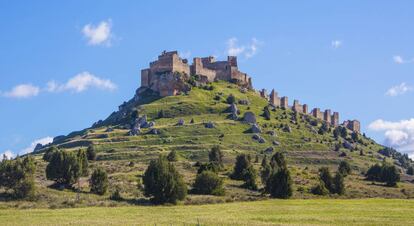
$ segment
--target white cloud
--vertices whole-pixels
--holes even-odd
[[[83,92],[92,87],[104,90],[108,90],[111,91],[116,89],[117,87],[111,80],[107,79],[103,79],[96,76],[88,72],[82,72],[69,79],[65,84],[60,84],[54,81],[48,81],[46,89],[49,93],[50,92],[73,91],[77,93]]]
[[[238,56],[242,55],[247,59],[252,57],[257,54],[258,48],[262,43],[255,38],[253,38],[249,44],[245,45],[239,45],[238,43],[238,39],[234,37],[227,40],[227,55],[232,56]]]
[[[404,82],[399,85],[394,86],[389,89],[385,94],[385,95],[394,97],[395,96],[401,95],[411,91],[414,89],[410,86],[409,86]]]
[[[103,21],[102,21],[96,26],[92,24],[88,24],[83,27],[82,32],[84,36],[88,39],[88,44],[91,45],[103,45],[110,46],[111,44],[111,37],[112,39],[113,35],[111,32],[112,27],[112,23],[110,19],[109,20]]]
[[[2,154],[1,152],[0,159],[1,162],[4,158],[3,158],[4,156],[8,159],[14,158],[15,156],[15,155],[11,150],[7,150],[3,152]]]
[[[335,49],[336,49],[340,48],[343,44],[343,41],[339,40],[334,40],[332,41],[331,42],[331,47]]]
[[[45,145],[53,142],[53,137],[48,136],[46,137],[35,140],[27,147],[22,150],[21,151],[19,154],[22,155],[33,152],[37,144],[40,144]]]
[[[4,93],[3,96],[7,97],[16,98],[27,98],[38,95],[40,91],[40,88],[36,86],[34,86],[30,84],[21,84],[12,88],[12,90]]]
[[[381,119],[374,121],[367,127],[371,130],[375,131],[384,132],[384,136],[385,138],[384,143],[389,146],[393,147],[399,150],[412,156],[414,155],[414,118],[407,120],[403,120],[395,122],[389,121],[385,121]]]
[[[393,57],[393,61],[397,64],[403,64],[410,63],[414,63],[414,59],[408,60],[403,58],[402,56],[398,55],[394,55]]]

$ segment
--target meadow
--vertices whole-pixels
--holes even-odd
[[[107,207],[69,208],[63,209],[0,209],[0,225],[7,225],[351,225],[414,225],[414,200],[392,199],[313,199],[305,200],[293,199],[291,200],[272,200],[248,202],[240,202],[217,204],[197,205],[161,206],[141,206]]]

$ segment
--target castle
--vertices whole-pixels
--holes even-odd
[[[137,92],[139,93],[148,90],[154,92],[163,97],[168,96],[177,95],[190,89],[187,82],[191,76],[195,76],[198,82],[204,83],[221,80],[228,81],[238,84],[243,87],[252,89],[252,79],[245,73],[239,71],[236,56],[228,56],[227,61],[217,61],[213,56],[205,57],[197,57],[193,58],[193,62],[190,66],[187,59],[180,58],[177,51],[171,51],[169,52],[163,51],[156,61],[150,63],[149,68],[141,70],[141,86]],[[304,114],[309,114],[318,119],[322,120],[335,127],[339,125],[339,112],[333,112],[329,109],[322,111],[318,108],[314,108],[310,113],[307,104],[300,104],[298,100],[294,100],[293,106],[289,106],[288,96],[279,97],[277,92],[273,89],[269,96],[264,88],[259,92],[262,97],[267,99],[272,106],[287,109],[289,108],[296,112]],[[360,122],[357,120],[347,120],[341,124],[352,131],[360,133]]]
[[[211,82],[219,80],[231,81],[247,88],[252,88],[252,82],[250,77],[245,73],[239,71],[237,64],[237,57],[229,55],[227,61],[217,61],[212,56],[200,58],[199,57],[193,58],[193,64],[189,65],[187,59],[180,58],[177,51],[168,52],[164,51],[158,56],[158,60],[151,62],[149,68],[141,70],[141,87],[146,88],[158,93],[161,96],[167,96],[176,95],[183,91],[187,90],[183,81],[188,80],[192,76],[196,76],[200,82]]]

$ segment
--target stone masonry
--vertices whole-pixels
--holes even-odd
[[[219,80],[231,81],[247,88],[252,88],[252,80],[247,74],[239,71],[237,64],[237,58],[234,56],[228,56],[227,61],[216,61],[214,57],[194,58],[191,67],[188,63],[187,59],[180,58],[177,51],[165,52],[158,56],[158,60],[151,62],[149,68],[141,70],[141,90],[149,89],[157,93],[161,96],[167,96],[176,95],[188,89],[185,85],[184,81],[189,79],[191,75],[197,76],[200,82],[211,82]]]

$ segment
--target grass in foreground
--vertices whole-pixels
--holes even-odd
[[[376,199],[343,200],[321,199],[314,199],[312,200],[272,200],[252,202],[229,203],[225,204],[191,206],[127,207],[99,207],[64,209],[29,209],[25,210],[9,209],[0,210],[0,225],[7,225],[198,225],[318,225],[414,225],[414,200]]]

